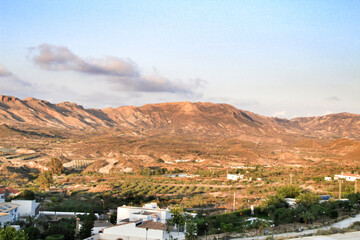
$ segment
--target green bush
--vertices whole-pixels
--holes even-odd
[[[47,240],[64,240],[64,235],[50,235],[52,236],[48,236],[44,239]]]

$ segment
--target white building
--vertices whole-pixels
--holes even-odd
[[[5,190],[4,192],[0,192],[0,203],[6,202],[5,201]]]
[[[334,180],[344,179],[344,180],[348,181],[352,181],[359,180],[360,179],[360,175],[356,174],[347,174],[341,173],[341,175],[336,175],[334,176]]]
[[[10,222],[11,222],[11,215],[8,213],[4,213],[0,212],[0,226],[2,227],[6,224]]]
[[[158,222],[154,220],[146,220],[148,221],[140,220],[134,221],[124,222],[120,224],[104,229],[102,233],[95,235],[87,239],[100,240],[115,240],[119,239],[134,240],[166,240],[175,239],[182,240],[186,238],[184,232],[176,232],[178,231],[167,232],[165,224]]]
[[[5,201],[8,196],[15,196],[19,194],[20,192],[14,189],[15,188],[7,187],[1,187],[0,190],[0,203],[6,202]]]
[[[39,209],[40,203],[38,203],[34,200],[12,200],[11,203],[16,204],[20,207],[18,208],[19,212],[19,217],[25,217],[29,216],[36,217],[39,215]]]
[[[19,216],[19,210],[18,212],[19,205],[17,204],[5,202],[4,202],[0,204],[0,215],[1,213],[3,217],[7,215],[4,214],[6,214],[10,215],[4,218],[8,220],[6,221],[12,223],[18,220]]]
[[[235,180],[244,179],[244,175],[236,174],[227,174],[227,180]]]
[[[327,181],[332,181],[332,177],[324,177],[324,180]]]
[[[147,220],[156,220],[157,222],[166,223],[166,220],[171,218],[171,214],[169,209],[160,209],[157,205],[156,203],[148,203],[150,204],[146,204],[142,207],[134,207],[126,206],[118,207],[117,210],[117,224],[119,224],[123,222],[142,220],[146,221]]]
[[[105,229],[113,225],[107,221],[101,220],[95,220],[94,223],[94,227],[92,229],[92,234],[95,234],[102,233],[104,230]],[[77,219],[76,234],[81,229],[83,222],[82,222]]]

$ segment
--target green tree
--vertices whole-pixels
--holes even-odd
[[[30,240],[37,239],[39,239],[41,235],[40,232],[40,231],[37,227],[31,226],[26,228],[25,227],[24,231],[28,236]]]
[[[306,212],[302,212],[300,215],[300,216],[303,220],[305,223],[306,225],[309,222],[313,222],[314,219],[315,221],[315,216],[309,211],[304,211]]]
[[[186,219],[186,229],[185,236],[187,240],[193,240],[197,239],[197,227],[196,223],[193,218],[190,217]]]
[[[17,231],[15,228],[8,226],[6,227],[0,231],[0,240],[27,240],[29,239],[25,232],[23,231]]]
[[[311,192],[307,192],[300,194],[296,199],[296,203],[305,207],[308,208],[313,205],[318,203],[320,199],[321,198],[317,195]]]
[[[114,225],[117,223],[117,213],[115,212],[111,214],[109,220],[110,223]]]
[[[50,187],[53,182],[53,177],[50,171],[45,171],[41,173],[40,174],[36,180],[35,181],[39,186],[45,190],[49,189]]]
[[[94,226],[94,221],[96,218],[94,214],[95,213],[92,213],[88,214],[83,222],[83,223],[80,229],[78,234],[78,238],[82,239],[90,237],[92,233],[92,229]]]
[[[290,185],[286,185],[281,187],[277,190],[276,196],[277,195],[284,199],[285,198],[295,198],[300,195],[302,190],[298,186]]]
[[[183,208],[178,206],[176,206],[170,210],[170,212],[172,215],[171,219],[170,220],[174,225],[178,225],[177,226],[178,231],[180,231],[180,227],[184,225],[185,223],[185,218],[183,214],[184,212]]]
[[[59,175],[60,174],[64,171],[64,168],[62,162],[57,158],[51,158],[51,159],[48,165],[49,169],[49,171],[53,174]]]
[[[34,200],[35,198],[35,193],[33,191],[29,190],[23,190],[20,194],[16,196],[16,199],[30,200]]]

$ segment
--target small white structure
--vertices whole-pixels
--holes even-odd
[[[148,203],[150,204],[146,204],[142,207],[134,207],[126,206],[118,207],[117,210],[117,224],[124,222],[131,221],[129,222],[140,220],[152,220],[163,223],[166,223],[166,220],[171,218],[171,214],[169,209],[160,209],[156,203]]]
[[[332,177],[324,177],[324,180],[327,181],[332,181]]]
[[[291,208],[295,208],[297,204],[296,201],[296,199],[294,198],[286,198],[284,199]]]
[[[102,231],[104,232],[97,235],[93,236],[93,239],[102,240],[115,240],[119,239],[134,240],[157,240],[176,239],[181,240],[185,239],[185,234],[182,232],[173,231],[169,233],[165,228],[167,227],[164,225],[166,224],[152,220],[143,221],[145,220],[139,220],[135,221],[131,221],[122,223],[118,225],[107,228]]]
[[[360,179],[360,175],[356,174],[347,174],[341,173],[341,175],[336,175],[334,176],[334,180],[344,179],[344,180],[348,181],[352,181],[359,180]]]
[[[189,162],[192,160],[188,159],[179,159],[174,161],[177,163],[182,163]]]
[[[19,217],[24,217],[31,216],[37,218],[39,214],[39,209],[40,203],[38,203],[34,200],[12,200],[11,203],[19,205]]]
[[[236,174],[227,174],[227,180],[235,180],[244,179],[244,175]]]
[[[10,215],[6,217],[7,221],[8,222],[12,223],[19,219],[19,214],[19,210],[18,212],[19,205],[17,204],[5,202],[4,202],[0,204],[0,214],[3,213]],[[4,216],[7,216],[3,214],[1,214]]]

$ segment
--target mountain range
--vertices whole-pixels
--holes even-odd
[[[116,108],[94,109],[86,109],[76,103],[65,102],[54,104],[47,101],[33,98],[20,99],[12,96],[0,96],[0,124],[23,128],[31,127],[50,128],[89,131],[105,131],[111,129],[133,130],[150,133],[172,133],[209,135],[236,136],[240,135],[265,136],[280,134],[289,134],[319,137],[348,138],[360,138],[360,114],[343,113],[314,117],[306,117],[290,119],[292,120],[262,116],[251,112],[238,109],[228,104],[217,104],[205,102],[178,102],[154,104],[147,104],[140,107],[130,106],[124,106]]]

